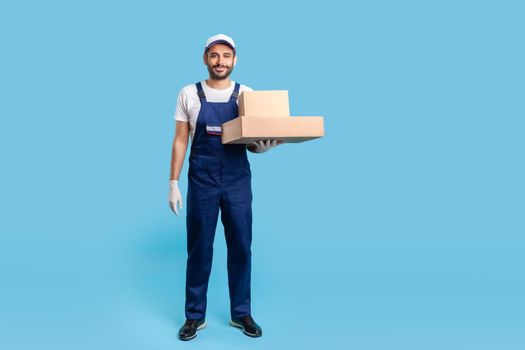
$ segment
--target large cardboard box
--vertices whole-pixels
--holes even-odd
[[[275,117],[253,116],[240,116],[222,125],[222,144],[248,144],[254,141],[266,139],[272,139],[281,140],[287,143],[294,143],[306,141],[324,136],[323,123],[323,117]]]
[[[284,90],[274,90],[270,91],[246,91],[241,93],[238,100],[239,106],[239,117],[222,124],[222,144],[248,144],[256,140],[274,139],[282,141],[286,143],[295,143],[310,140],[324,136],[324,128],[323,117],[319,116],[311,117],[306,117],[290,116],[288,96],[288,91]]]

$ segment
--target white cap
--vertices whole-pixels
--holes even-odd
[[[234,51],[235,53],[235,44],[232,38],[226,35],[222,34],[217,34],[208,38],[205,49],[205,51],[209,49],[212,46],[216,44],[224,44],[230,46]]]

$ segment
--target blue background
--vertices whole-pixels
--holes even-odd
[[[430,1],[304,2],[46,1],[4,1],[0,6],[1,92],[0,349],[172,349],[176,348],[233,349],[325,348],[344,349],[525,349],[524,126],[524,5],[519,1]],[[281,146],[263,155],[250,155],[254,188],[253,313],[265,332],[263,338],[251,339],[229,325],[225,246],[222,227],[218,227],[208,303],[208,328],[189,344],[178,341],[175,334],[184,321],[185,219],[172,214],[167,203],[170,154],[174,128],[173,114],[180,87],[208,77],[200,56],[207,37],[221,32],[233,36],[238,46],[238,63],[231,78],[255,89],[289,89],[292,115],[325,115],[326,138],[301,144]],[[187,190],[187,162],[180,181],[183,192]]]

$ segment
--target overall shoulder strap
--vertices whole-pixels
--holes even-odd
[[[202,87],[201,82],[197,82],[196,85],[198,95],[201,100],[205,100],[206,98],[205,94]]]
[[[231,98],[235,100],[236,99],[237,99],[239,94],[240,84],[236,82],[235,84],[234,91],[232,93]]]

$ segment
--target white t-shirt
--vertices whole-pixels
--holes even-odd
[[[196,86],[194,83],[183,87],[180,91],[178,96],[176,110],[175,109],[174,119],[178,121],[189,122],[190,130],[190,137],[193,142],[196,124],[201,105]],[[230,98],[235,86],[235,81],[231,81],[230,87],[226,89],[215,89],[208,86],[205,80],[200,82],[201,83],[207,102],[228,102],[229,98]],[[246,85],[240,84],[239,94],[243,91],[254,91]]]

